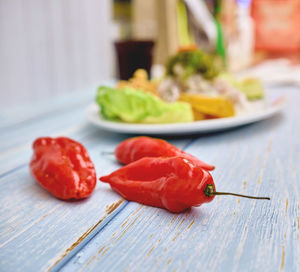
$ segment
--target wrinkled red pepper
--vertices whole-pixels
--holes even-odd
[[[108,175],[100,178],[101,181],[109,183],[111,187],[126,199],[148,205],[167,209],[172,212],[181,212],[192,206],[199,206],[204,203],[212,201],[214,197],[215,186],[212,177],[210,173],[197,166],[194,162],[183,157],[157,158],[150,158],[146,157],[125,166]]]
[[[30,169],[32,174],[40,185],[56,197],[62,199],[81,199],[90,196],[96,185],[96,172],[93,164],[85,148],[79,143],[69,138],[65,137],[52,138],[48,137],[43,137],[35,140],[33,144],[33,148],[34,152],[30,164]]]
[[[142,136],[128,139],[122,142],[116,147],[115,151],[115,155],[119,162],[123,164],[128,164],[135,161],[145,157],[171,157],[178,156],[186,158],[194,162],[195,165],[209,171],[214,170],[215,167],[206,163],[191,155],[179,149],[166,141],[159,139]]]

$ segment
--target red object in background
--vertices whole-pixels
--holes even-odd
[[[30,169],[32,174],[40,185],[56,197],[62,199],[80,199],[88,197],[93,191],[96,185],[96,172],[93,164],[85,148],[79,143],[69,138],[65,137],[52,138],[48,137],[43,137],[35,140],[33,144],[34,153],[30,163]]]
[[[255,49],[260,50],[277,53],[287,53],[300,51],[300,0],[252,0],[251,13],[255,22]]]
[[[180,156],[187,159],[191,160],[195,165],[208,171],[212,171],[215,167],[206,163],[191,155],[179,149],[175,146],[162,139],[159,139],[143,136],[138,137],[130,138],[122,142],[116,147],[115,151],[115,155],[119,162],[123,164],[128,164],[138,160],[145,157],[171,157]]]
[[[207,193],[209,187],[211,192],[215,192],[215,187],[214,182],[210,173],[195,165],[192,161],[182,157],[163,158],[159,157],[157,158],[143,158],[137,161],[131,163],[115,171],[109,175],[100,178],[101,181],[109,183],[112,189],[116,191],[126,199],[129,200],[156,207],[164,208],[172,212],[182,212],[188,208],[212,201],[215,196]]]

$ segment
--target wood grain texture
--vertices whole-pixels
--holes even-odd
[[[0,113],[6,121],[0,129],[0,189],[0,270],[11,271],[34,271],[57,270],[74,254],[93,237],[121,210],[128,204],[118,195],[109,189],[108,185],[98,184],[92,196],[86,200],[76,202],[58,201],[38,185],[30,175],[28,165],[32,153],[31,144],[35,137],[64,135],[80,141],[87,148],[96,168],[98,176],[108,174],[119,166],[113,156],[102,156],[101,151],[112,151],[117,143],[125,139],[128,135],[120,135],[102,131],[87,122],[85,114],[87,106],[93,101],[95,93],[95,87],[70,95],[62,96],[61,99],[52,99],[45,104],[31,106],[30,110],[26,106],[21,110],[10,109]],[[176,139],[172,142],[182,147],[188,143],[189,139]]]
[[[116,144],[129,136],[115,134],[103,131],[88,124],[84,116],[86,108],[92,99],[94,90],[59,99],[55,99],[30,110],[0,112],[0,116],[5,117],[6,123],[0,129],[0,208],[0,270],[9,271],[43,271],[48,270],[59,271],[221,271],[300,271],[300,244],[299,240],[300,226],[300,171],[299,167],[300,151],[300,129],[298,124],[300,89],[285,88],[289,99],[284,114],[256,124],[216,134],[168,138],[171,142],[217,167],[213,175],[218,190],[270,196],[272,201],[262,201],[248,200],[230,197],[218,197],[211,203],[181,214],[173,214],[164,210],[145,206],[131,202],[125,202],[105,184],[99,182],[93,195],[87,200],[76,202],[66,202],[55,199],[39,186],[29,174],[28,164],[31,154],[30,144],[35,137],[43,135],[66,135],[82,142],[87,148],[96,166],[98,176],[108,174],[119,166],[112,157],[101,156],[101,151],[112,151]],[[274,93],[282,91],[274,89]]]
[[[120,197],[109,190],[96,188],[94,194],[87,200],[76,202],[70,202],[60,201],[54,198],[39,186],[30,175],[27,162],[25,166],[2,177],[0,183],[1,189],[1,197],[0,204],[2,212],[0,218],[0,253],[1,267],[5,267],[6,271],[16,271],[25,269],[29,271],[34,271],[45,270],[57,263],[63,257],[65,257],[75,249],[71,247],[83,236],[82,241],[90,230],[99,225],[98,230],[102,227],[106,217],[112,214],[113,210],[107,208],[120,200]],[[119,165],[110,159],[104,161],[100,154],[104,143],[98,140],[104,136],[97,132],[87,138],[79,138],[88,149],[97,169],[97,174],[112,170]],[[108,147],[108,142],[106,142],[104,147]],[[26,152],[31,153],[30,149]]]
[[[213,176],[218,190],[272,197],[270,201],[260,201],[224,196],[219,196],[211,203],[181,214],[172,214],[164,210],[145,206],[131,202],[77,255],[63,267],[62,271],[300,271],[300,243],[299,239],[300,227],[300,171],[299,167],[300,155],[300,126],[298,126],[300,89],[285,88],[289,103],[283,114],[259,123],[221,133],[196,137],[185,150],[217,166]]]

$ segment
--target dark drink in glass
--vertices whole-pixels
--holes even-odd
[[[132,77],[133,73],[140,68],[147,70],[149,77],[150,75],[150,71],[152,63],[152,55],[154,43],[153,41],[140,41],[130,40],[128,41],[123,41],[115,42],[115,46],[117,57],[119,69],[119,78],[122,80],[127,80]]]

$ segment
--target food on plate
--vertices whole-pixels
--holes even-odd
[[[205,96],[211,101],[210,106],[213,108],[219,108],[219,101],[224,99],[231,102],[235,113],[228,115],[231,116],[252,110],[251,100],[258,100],[263,98],[263,88],[261,82],[256,79],[250,79],[238,80],[232,75],[223,71],[222,65],[218,62],[218,58],[207,54],[198,49],[187,51],[179,52],[173,57],[169,61],[166,67],[166,77],[162,80],[158,86],[158,92],[161,98],[166,101],[171,102],[180,100],[183,95],[188,94]],[[223,115],[221,112],[212,116],[208,115],[200,110],[196,110],[193,103],[194,114],[197,120],[228,117]]]
[[[134,74],[132,78],[127,81],[118,81],[116,88],[104,87],[100,87],[97,96],[97,102],[101,109],[102,118],[109,120],[131,123],[146,123],[144,124],[187,122],[218,118],[224,118],[247,113],[255,110],[263,105],[255,104],[251,101],[258,101],[263,99],[264,95],[262,83],[259,80],[250,78],[242,79],[237,79],[231,74],[224,71],[224,67],[222,61],[215,55],[206,53],[194,46],[180,49],[178,53],[171,57],[166,64],[166,72],[164,76],[158,80],[154,81],[148,79],[148,75],[146,71],[142,69],[138,69]]]
[[[123,89],[127,87],[129,87],[133,89],[140,90],[145,92],[149,92],[151,94],[158,96],[157,87],[157,82],[148,80],[148,75],[146,70],[142,69],[138,69],[128,81],[124,80],[119,81],[116,87],[118,89]]]
[[[40,185],[57,198],[66,200],[73,199],[82,199],[91,195],[96,185],[96,173],[93,162],[91,160],[84,146],[78,142],[66,137],[51,138],[49,137],[42,137],[35,140],[33,144],[33,149],[34,153],[30,162],[30,169],[32,174]]]
[[[146,157],[124,166],[107,176],[100,177],[100,180],[110,184],[111,188],[117,192],[127,200],[138,202],[147,205],[157,207],[164,208],[172,212],[181,212],[193,206],[199,206],[205,203],[212,201],[216,195],[233,195],[243,197],[258,199],[270,199],[267,197],[253,197],[230,193],[216,192],[214,181],[210,173],[195,164],[192,160],[178,156],[176,157]]]
[[[263,98],[264,97],[264,93],[263,86],[260,80],[258,79],[252,78],[248,78],[240,80],[234,78],[231,74],[227,73],[223,73],[218,76],[219,79],[224,79],[222,80],[228,81],[229,84],[245,94],[248,100],[252,101],[253,100],[259,100]]]
[[[192,94],[184,93],[179,96],[179,101],[182,101],[190,103],[194,111],[199,113],[202,114],[217,118],[234,116],[234,106],[231,100],[227,98],[219,96],[206,96],[199,94]]]
[[[117,159],[120,163],[124,164],[128,164],[138,160],[145,157],[169,157],[180,156],[188,159],[192,161],[197,166],[204,169],[209,171],[214,170],[215,167],[206,163],[191,155],[185,152],[173,145],[164,140],[160,139],[143,136],[126,139],[119,144],[118,144],[114,152]]]
[[[209,115],[206,115],[198,111],[194,108],[192,108],[194,116],[194,120],[197,121],[206,120],[204,119],[209,119],[208,116]]]
[[[203,78],[208,79],[212,79],[218,75],[220,68],[221,64],[218,60],[218,58],[213,55],[210,55],[198,49],[194,48],[190,50],[182,50],[173,56],[169,59],[166,65],[166,72],[167,76],[172,76],[181,78],[183,80],[187,79],[191,76],[197,74],[201,74]]]
[[[257,79],[253,78],[247,78],[243,80],[240,83],[238,88],[243,92],[244,92],[248,100],[258,100],[263,98],[264,96],[263,86],[261,81]]]
[[[193,122],[193,113],[191,107],[188,103],[182,102],[167,103],[154,95],[130,88],[125,88],[121,90],[109,87],[100,86],[98,89],[96,101],[100,107],[101,115],[106,119],[114,121],[120,121],[132,123],[143,123],[147,124],[160,123],[168,123]]]

